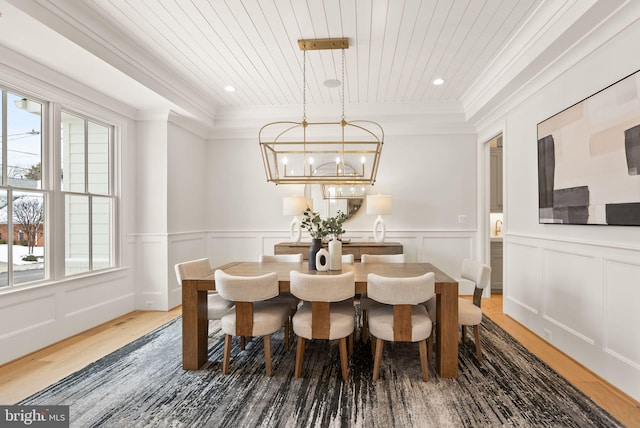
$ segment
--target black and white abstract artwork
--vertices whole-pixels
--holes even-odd
[[[614,225],[640,225],[640,70],[599,92],[538,124],[538,161],[539,223]]]

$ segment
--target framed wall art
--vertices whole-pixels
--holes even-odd
[[[640,225],[640,70],[538,124],[537,128],[538,150],[539,223],[611,225]]]

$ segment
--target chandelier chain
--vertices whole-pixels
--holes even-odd
[[[343,46],[342,51],[342,83],[341,87],[342,91],[342,120],[346,119],[345,118],[345,50]]]
[[[302,116],[303,121],[306,121],[306,50],[304,50],[303,53],[303,118]]]

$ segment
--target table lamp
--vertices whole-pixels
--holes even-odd
[[[283,197],[283,215],[294,216],[290,226],[290,235],[292,242],[299,243],[301,236],[301,222],[298,216],[302,215],[309,205],[308,199],[304,197],[295,196],[293,197]]]
[[[384,242],[386,231],[385,223],[382,218],[382,215],[387,215],[391,213],[392,202],[390,195],[367,195],[367,214],[377,215],[373,228],[373,234],[375,242],[381,243]]]

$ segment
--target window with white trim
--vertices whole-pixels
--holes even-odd
[[[70,275],[83,274],[116,266],[115,251],[116,198],[113,191],[113,168],[114,126],[96,119],[4,87],[0,87],[0,291],[9,287],[48,280],[57,280]],[[50,233],[55,229],[63,229],[63,233]]]
[[[61,189],[64,196],[65,218],[65,274],[72,274],[96,270],[113,266],[113,216],[115,200],[112,191],[112,144],[113,132],[111,127],[67,111],[62,111],[60,136],[61,144]]]

